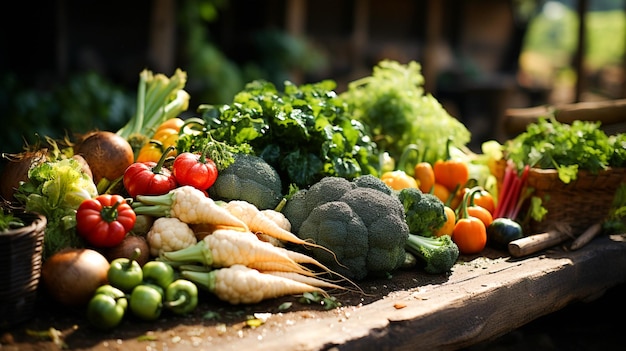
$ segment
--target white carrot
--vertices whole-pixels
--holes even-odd
[[[133,204],[133,208],[136,214],[144,214],[159,217],[174,217],[188,224],[211,224],[220,227],[229,227],[247,231],[248,227],[242,220],[234,216],[224,208],[215,203],[212,199],[206,196],[202,191],[190,186],[181,186],[163,195],[137,195],[136,200]]]
[[[201,287],[216,295],[219,299],[235,305],[240,304],[253,304],[268,299],[289,295],[300,294],[308,292],[317,292],[327,295],[322,288],[310,285],[283,277],[270,274],[265,274],[242,265],[235,265],[230,267],[218,269],[208,272],[186,271],[181,271],[181,276],[195,283]]]
[[[238,264],[248,266],[260,263],[281,263],[283,267],[288,268],[293,271],[301,272],[306,270],[287,255],[281,248],[276,247],[269,243],[261,241],[252,233],[229,229],[219,229],[206,236],[201,241],[194,245],[178,251],[165,252],[160,256],[162,260],[180,264],[189,263],[199,263],[216,268],[223,267],[227,267]]]
[[[329,281],[314,277],[304,275],[292,272],[278,271],[262,271],[262,273],[281,277],[309,285],[321,288],[334,289],[346,290],[346,288],[339,285],[333,283]]]
[[[291,231],[291,224],[290,222],[283,213],[272,209],[263,209],[265,210],[260,210],[260,213],[275,223],[281,228],[287,231]]]
[[[233,200],[223,204],[224,208],[233,215],[238,218],[246,224],[250,231],[262,233],[283,241],[295,244],[309,246],[325,250],[331,254],[336,258],[336,256],[330,249],[302,239],[293,233],[284,229],[258,209],[255,205],[243,200]]]

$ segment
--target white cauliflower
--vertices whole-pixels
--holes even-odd
[[[197,239],[192,229],[185,223],[174,217],[162,217],[156,219],[146,236],[147,241],[150,248],[150,254],[153,256],[158,257],[161,253],[175,251],[188,247],[197,243]]]

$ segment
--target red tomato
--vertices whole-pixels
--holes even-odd
[[[214,161],[200,154],[185,152],[176,157],[172,166],[172,171],[176,180],[179,185],[187,185],[192,186],[200,190],[205,190],[212,186],[216,180],[218,175],[217,167]]]
[[[96,247],[103,248],[116,246],[122,242],[126,235],[134,226],[136,219],[136,215],[133,209],[121,195],[104,194],[92,199],[84,200],[77,210],[76,217],[76,225],[77,231],[87,242]]]
[[[162,195],[167,193],[177,187],[177,183],[175,178],[170,170],[162,166],[161,161],[157,163],[150,161],[145,162],[136,162],[130,165],[126,170],[123,177],[123,184],[129,195],[134,198],[138,195]]]

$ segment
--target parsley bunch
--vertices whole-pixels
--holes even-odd
[[[561,181],[568,183],[576,179],[578,170],[587,170],[593,173],[612,167],[617,167],[625,165],[626,155],[623,148],[626,143],[624,135],[608,136],[600,127],[600,122],[575,120],[570,124],[558,122],[554,116],[545,116],[539,118],[536,123],[529,124],[525,132],[508,141],[504,145],[504,150],[507,158],[515,163],[518,169],[522,169],[526,164],[536,168],[557,170]]]

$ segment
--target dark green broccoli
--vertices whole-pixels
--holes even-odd
[[[326,177],[306,190],[299,190],[289,201],[282,212],[292,224],[292,231],[303,239],[309,239],[335,253],[336,259],[326,251],[319,249],[312,249],[311,253],[318,260],[337,272],[351,279],[359,280],[369,276],[385,276],[397,269],[403,264],[406,256],[405,245],[409,231],[405,220],[403,206],[394,194],[379,190],[377,184],[370,179],[363,179],[357,182],[338,177]]]
[[[348,277],[363,277],[367,275],[367,264],[366,259],[369,248],[367,228],[361,219],[345,202],[337,201],[331,201],[314,208],[302,225],[298,235],[303,239],[311,239],[317,244],[330,249],[336,256],[337,260],[327,251],[319,249],[313,249],[313,256],[335,272]],[[341,262],[340,266],[337,261]]]
[[[432,274],[441,274],[450,271],[456,262],[459,256],[459,251],[458,247],[452,240],[450,236],[444,235],[437,237],[428,237],[415,234],[409,234],[406,244],[406,251],[412,254],[422,261],[425,265],[425,272]]]
[[[234,158],[234,162],[220,172],[215,182],[209,189],[210,196],[216,200],[230,201],[231,200],[244,200],[256,206],[259,210],[270,209],[274,209],[279,203],[283,197],[281,180],[279,175],[273,167],[260,157],[249,154],[236,154]]]
[[[369,174],[367,175],[360,176],[354,179],[353,182],[357,187],[372,188],[380,191],[390,195],[393,193],[393,189],[384,182],[379,178],[373,175]]]
[[[435,232],[443,226],[447,219],[445,211],[445,206],[443,202],[433,194],[425,193],[416,188],[406,188],[399,191],[398,197],[403,206],[405,211],[406,221],[408,225],[410,233],[426,236],[433,236]]]

